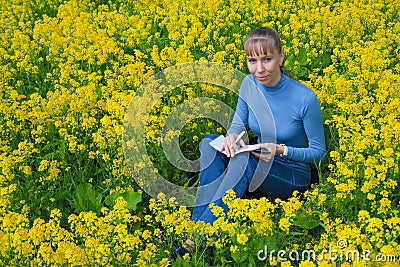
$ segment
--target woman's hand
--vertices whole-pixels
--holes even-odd
[[[261,160],[262,160],[266,162],[270,162],[273,157],[276,153],[278,149],[276,144],[270,143],[264,143],[260,144],[257,144],[255,145],[262,149],[265,149],[269,152],[267,153],[259,152],[255,151],[251,151],[252,154]]]
[[[238,135],[238,134],[230,134],[230,135],[226,137],[224,143],[223,147],[222,152],[225,152],[228,157],[234,157],[235,153],[235,152],[239,150],[238,145],[239,143],[240,147],[242,147],[246,148],[247,147],[242,138],[237,142],[236,142]]]

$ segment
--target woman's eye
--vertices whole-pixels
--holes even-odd
[[[248,62],[251,63],[255,63],[257,61],[254,59],[248,59]]]
[[[264,62],[268,62],[272,60],[271,58],[264,58],[263,60]]]

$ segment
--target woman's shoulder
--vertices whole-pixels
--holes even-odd
[[[288,88],[290,88],[291,95],[298,100],[301,99],[305,102],[311,102],[318,101],[317,96],[313,90],[309,87],[301,82],[288,76],[288,84],[289,84]]]
[[[300,90],[302,90],[308,92],[312,92],[312,91],[308,86],[301,82],[291,77],[284,74],[285,78],[289,81],[288,82],[292,88],[295,87]]]
[[[241,88],[240,89],[241,93],[248,93],[253,91],[255,91],[251,89],[257,87],[257,83],[253,75],[249,74],[247,74],[244,78],[241,84]]]
[[[255,79],[253,75],[251,74],[247,74],[244,78],[244,80],[246,80],[250,81],[255,82]]]

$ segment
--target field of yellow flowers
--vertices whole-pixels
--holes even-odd
[[[0,35],[0,266],[302,266],[400,266],[399,174],[400,160],[400,2],[393,0],[252,0],[109,0],[1,0]],[[272,201],[267,198],[238,199],[231,192],[224,198],[232,211],[224,218],[218,206],[213,208],[220,216],[213,226],[190,221],[190,208],[176,205],[174,199],[152,198],[137,185],[126,165],[122,144],[123,122],[126,108],[140,86],[156,73],[177,64],[200,61],[218,62],[246,73],[246,63],[242,45],[248,31],[262,25],[272,26],[279,31],[283,42],[287,69],[316,92],[322,106],[329,154],[326,163],[319,167],[319,183],[302,196],[295,196],[287,201]],[[234,107],[235,97],[218,86],[203,84],[188,84],[175,89],[162,97],[147,119],[146,145],[156,170],[173,183],[189,186],[195,185],[197,176],[174,168],[162,154],[162,126],[172,109],[187,100],[202,97],[217,99]],[[196,159],[199,140],[207,133],[225,132],[220,125],[211,119],[196,118],[185,125],[180,134],[180,146],[186,157]],[[199,245],[191,256],[172,261],[170,251],[194,232]],[[204,247],[214,247],[212,254]]]

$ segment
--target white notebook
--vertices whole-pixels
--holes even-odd
[[[220,150],[222,150],[225,138],[225,136],[224,135],[220,135],[220,136],[213,140],[208,143],[214,148],[219,151],[226,154],[224,150],[223,152]],[[239,150],[234,153],[237,154],[248,151],[257,151],[255,150],[261,151],[261,149],[255,145],[247,145],[247,147],[245,148],[238,145]],[[264,149],[263,148],[262,153],[270,153],[270,151]]]

